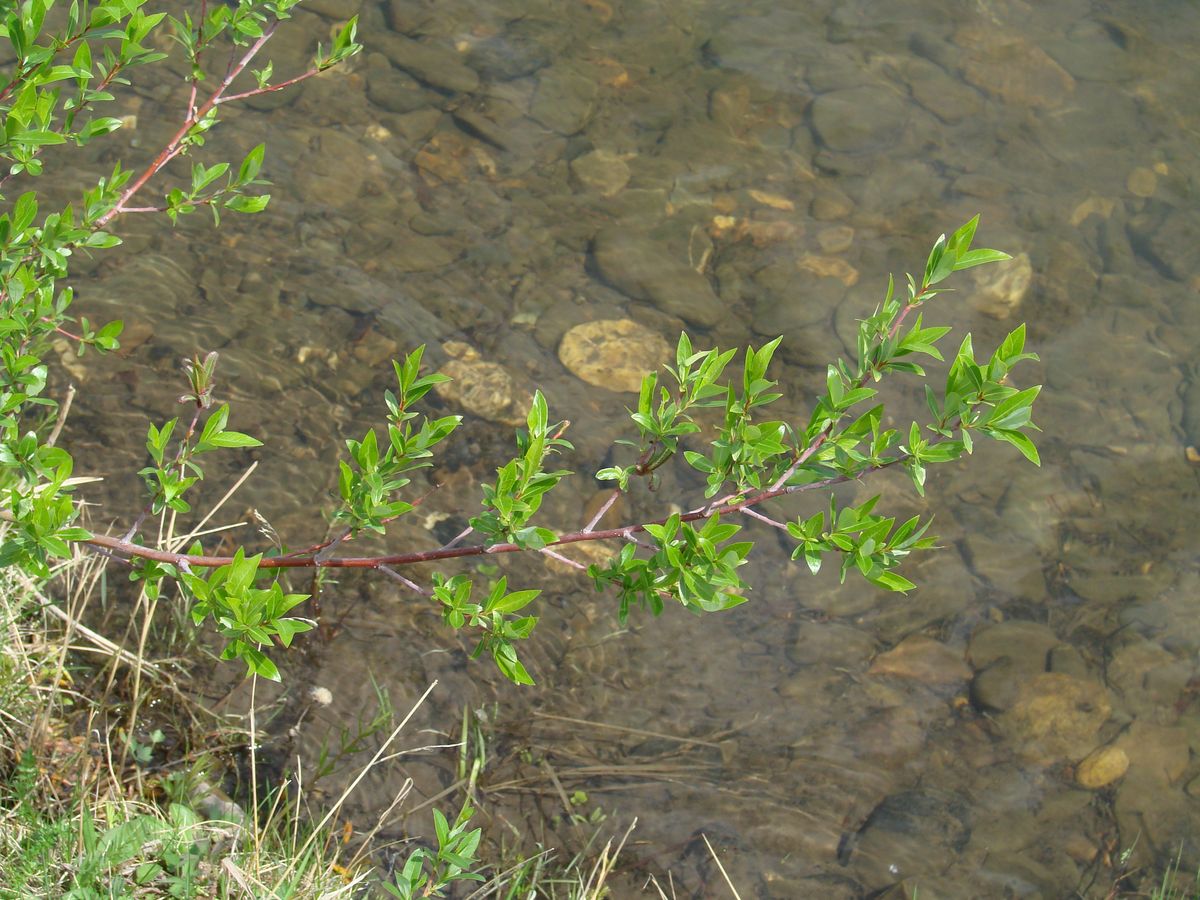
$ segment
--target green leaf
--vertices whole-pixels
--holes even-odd
[[[257,196],[245,196],[241,195],[232,197],[224,203],[225,208],[241,213],[251,214],[260,212],[267,207],[271,195],[265,194]]]
[[[960,255],[954,265],[954,270],[958,271],[984,264],[1008,260],[1012,258],[1009,254],[1000,251],[988,249],[980,249]]]
[[[513,613],[522,609],[539,596],[541,590],[524,590],[508,594],[494,604],[490,603],[485,607],[485,612]]]
[[[240,166],[237,178],[237,184],[243,185],[255,179],[260,171],[263,162],[265,151],[265,144],[260,143],[247,154]]]
[[[873,576],[868,577],[870,581],[878,586],[889,590],[903,593],[916,587],[914,583],[896,573],[889,571],[882,571]]]
[[[234,431],[224,431],[212,436],[209,441],[211,446],[219,448],[241,448],[262,446],[262,442],[246,434]]]
[[[1005,429],[993,429],[990,434],[996,439],[1008,442],[1017,448],[1031,462],[1040,467],[1040,457],[1037,449],[1032,440],[1022,432]]]

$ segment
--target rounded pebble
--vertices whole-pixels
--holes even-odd
[[[629,319],[616,319],[583,323],[572,328],[564,336],[560,344],[558,354],[563,365],[574,374],[589,384],[621,392],[639,392],[643,376],[670,358],[671,348],[659,334]]]
[[[1076,781],[1080,786],[1090,790],[1096,790],[1111,784],[1124,776],[1131,764],[1125,750],[1110,746],[1097,749],[1080,762],[1076,769]]]

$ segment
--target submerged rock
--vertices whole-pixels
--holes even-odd
[[[620,192],[630,181],[630,168],[622,157],[607,150],[597,149],[574,159],[570,164],[572,175],[586,188],[595,191],[604,197],[610,197]]]
[[[454,380],[436,385],[434,391],[445,400],[487,420],[509,425],[521,425],[527,416],[528,397],[520,394],[512,374],[502,365],[483,360],[476,349],[463,342],[449,341],[443,345],[443,350],[451,357],[439,370]]]
[[[1108,746],[1099,749],[1090,754],[1076,767],[1075,780],[1081,786],[1090,790],[1096,790],[1105,787],[1122,778],[1129,769],[1130,762],[1126,752],[1118,747]]]
[[[537,89],[530,106],[530,115],[544,126],[565,136],[569,136],[582,130],[594,113],[598,89],[596,81],[588,76],[565,65],[555,65],[539,73]]]
[[[1050,109],[1061,106],[1075,89],[1075,82],[1071,75],[1041,49],[1020,35],[988,25],[961,28],[955,35],[955,41],[968,52],[963,67],[963,76],[968,83],[1006,103],[1040,109]]]
[[[564,366],[575,375],[590,384],[615,391],[638,392],[645,374],[655,370],[671,358],[671,348],[659,334],[629,319],[618,319],[583,323],[572,328],[565,334],[559,346],[558,355]]]
[[[813,128],[823,144],[834,152],[861,153],[880,149],[896,139],[908,120],[908,101],[906,97],[883,87],[864,86],[822,94],[814,100],[811,109]]]
[[[463,63],[457,51],[450,47],[418,41],[398,34],[379,29],[372,32],[371,41],[394,65],[433,87],[455,92],[470,93],[479,88],[479,75],[472,69]]]
[[[1042,624],[1023,620],[1012,620],[980,628],[971,638],[968,650],[968,659],[977,670],[983,669],[1003,658],[1011,659],[1020,670],[1029,674],[1039,674],[1046,671],[1049,652],[1061,642],[1052,629]]]
[[[875,658],[867,674],[886,675],[916,680],[927,684],[946,685],[964,682],[970,677],[970,670],[963,660],[962,654],[934,639],[921,635],[913,635],[904,639],[898,646]]]
[[[722,320],[728,310],[713,291],[708,279],[694,268],[682,241],[662,240],[657,233],[636,231],[623,227],[613,227],[600,232],[595,238],[593,249],[596,265],[605,281],[631,298],[649,301],[665,312],[683,319],[694,325],[711,326]]]
[[[1033,763],[1046,764],[1084,757],[1095,747],[1099,731],[1111,714],[1112,708],[1105,687],[1093,682],[1058,673],[1043,673],[1028,680],[1020,687],[1015,704],[1001,717],[1001,725],[1019,755]]]
[[[995,319],[1007,319],[1017,310],[1027,293],[1032,280],[1032,266],[1028,253],[1020,253],[1011,260],[994,267],[982,267],[975,270],[976,290],[972,298],[973,305],[980,313]]]

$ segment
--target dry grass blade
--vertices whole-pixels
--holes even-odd
[[[593,727],[598,729],[615,731],[638,736],[654,738],[677,742],[683,744],[691,744],[711,747],[720,750],[720,745],[715,742],[695,738],[681,737],[665,733],[629,727],[546,713],[535,710],[533,714],[538,718]]]
[[[435,679],[417,700],[403,719],[392,731],[371,759],[339,797],[316,826],[297,854],[302,857],[307,853],[316,837],[324,832],[329,823],[342,807],[349,796],[384,755],[388,749],[438,684]]]
[[[20,573],[21,587],[38,600],[43,610],[67,626],[67,640],[72,632],[78,633],[101,651],[131,667],[139,665],[139,661],[136,656],[120,647],[114,642],[85,626],[74,617],[60,608],[40,591],[26,575]],[[155,676],[161,677],[161,673],[157,666],[143,660],[140,664]]]
[[[707,848],[735,899],[736,900],[741,900],[739,893],[729,877],[721,861],[713,848],[706,835],[702,833],[702,837]]]
[[[605,894],[605,883],[627,841],[629,836],[636,827],[638,821],[635,817],[622,836],[615,850],[610,853],[612,846],[612,838],[607,842],[599,857],[596,861],[584,885],[580,900],[600,900]]]
[[[254,472],[259,462],[254,461],[189,533],[171,542],[170,549],[177,550],[185,546],[189,542],[202,533],[202,529]],[[236,523],[240,526],[246,523]]]

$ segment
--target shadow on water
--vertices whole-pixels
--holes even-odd
[[[129,223],[128,248],[78,279],[84,314],[127,319],[126,351],[101,372],[71,363],[90,400],[72,423],[73,452],[134,472],[145,418],[170,414],[178,356],[218,348],[235,422],[272,446],[244,499],[299,544],[317,537],[339,443],[374,421],[394,356],[424,342],[438,364],[483,360],[506,367],[513,404],[536,383],[572,418],[580,472],[600,466],[631,396],[591,386],[565,369],[556,352],[564,332],[583,321],[626,318],[670,340],[683,328],[725,347],[783,335],[787,413],[800,419],[822,369],[877,300],[887,272],[916,266],[931,237],[982,211],[981,236],[1018,259],[948,298],[934,314],[987,347],[1022,320],[1040,357],[1043,468],[1033,469],[997,447],[935,478],[926,502],[888,481],[846,489],[884,493],[894,512],[936,512],[944,550],[910,566],[921,588],[906,600],[801,572],[771,534],[762,534],[754,604],[706,622],[675,614],[618,632],[612,605],[569,574],[504,560],[510,579],[549,580],[548,605],[531,655],[539,687],[517,692],[455,650],[435,615],[389,585],[346,578],[326,592],[343,626],[292,678],[331,690],[335,705],[310,712],[297,749],[312,749],[324,725],[353,720],[372,699],[372,676],[401,704],[436,676],[444,687],[420,715],[420,727],[451,733],[463,706],[497,708],[491,768],[480,786],[495,801],[496,817],[569,847],[579,840],[545,771],[616,821],[640,817],[636,861],[699,896],[719,883],[695,837],[710,834],[744,897],[860,897],[903,880],[923,897],[1107,895],[1123,850],[1129,867],[1162,865],[1182,845],[1184,870],[1197,866],[1200,586],[1196,535],[1197,472],[1184,447],[1200,443],[1197,166],[1196,45],[1200,14],[1194,4],[955,2],[507,2],[363,3],[364,54],[350,67],[236,113],[213,142],[217,152],[243,152],[265,136],[275,199],[266,215],[221,227]],[[471,435],[436,474],[451,486],[428,501],[431,517],[398,531],[395,542],[430,543],[426,526],[471,514],[448,496],[486,476],[508,440],[508,401],[476,406]],[[454,781],[454,760],[432,753],[372,778],[353,815],[371,821],[406,776],[428,797]],[[273,41],[276,72],[296,67],[353,3],[320,1]],[[181,108],[183,88],[166,80],[138,86],[136,147],[153,148]],[[572,522],[592,489],[573,487],[547,512]],[[900,391],[895,417],[916,413],[919,397]],[[633,497],[631,515],[651,510],[654,498]],[[128,498],[137,485],[117,479],[108,488]]]

